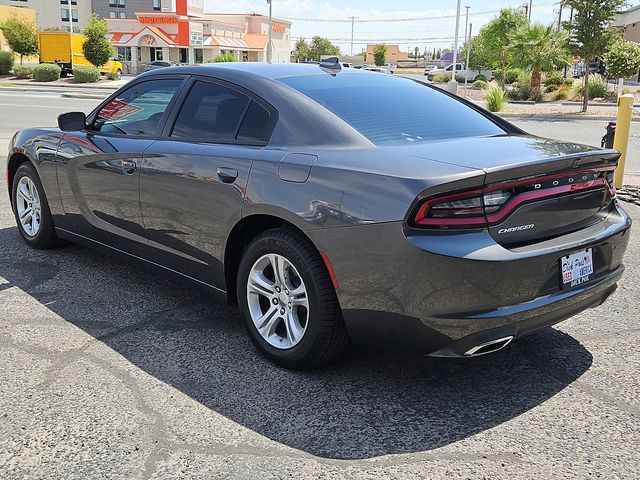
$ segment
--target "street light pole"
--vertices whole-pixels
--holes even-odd
[[[458,44],[459,28],[460,15],[461,7],[461,0],[458,0],[457,3],[456,24],[454,42],[453,51],[453,55],[452,74],[451,79],[449,83],[449,91],[453,93],[457,93],[457,82],[455,78],[456,71],[457,55]]]
[[[465,41],[467,41],[468,34],[468,30],[469,12],[470,6],[465,6],[466,11],[465,22],[465,31],[464,35],[465,37]],[[466,66],[464,71],[465,79],[465,96],[466,94],[466,77],[467,75]],[[469,50],[469,48],[466,49]],[[468,48],[468,43],[467,46]]]
[[[71,0],[67,0],[68,7],[69,25],[70,32],[73,33],[73,26],[72,7]]]
[[[466,98],[467,88],[467,81],[468,83],[467,73],[469,66],[469,62],[471,46],[472,30],[472,24],[473,23],[469,24],[469,28],[467,44],[466,60],[465,73],[465,79],[464,92]]]
[[[269,6],[269,27],[268,34],[267,55],[267,61],[268,63],[272,63],[272,0],[267,0],[267,2]]]

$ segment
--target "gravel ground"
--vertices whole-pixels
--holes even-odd
[[[448,360],[350,347],[345,356],[325,369],[302,373],[280,370],[258,356],[240,327],[236,311],[212,301],[203,294],[91,250],[76,245],[45,252],[28,248],[19,238],[5,193],[0,200],[0,479],[175,478],[227,479],[334,478],[640,478],[640,396],[639,373],[640,240],[634,235],[626,258],[627,270],[618,290],[605,305],[516,342],[497,354],[469,360]],[[640,207],[627,203],[629,213],[640,225]]]

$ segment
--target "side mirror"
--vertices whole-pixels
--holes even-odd
[[[64,113],[58,116],[58,124],[59,128],[63,131],[78,131],[82,130],[86,128],[86,117],[85,113],[81,112],[67,112],[69,113]]]

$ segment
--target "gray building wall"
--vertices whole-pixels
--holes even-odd
[[[136,18],[135,12],[145,12],[160,11],[167,8],[172,3],[165,0],[92,0],[92,11],[104,18]],[[155,5],[160,8],[154,8]]]

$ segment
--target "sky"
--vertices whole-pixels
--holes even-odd
[[[273,17],[292,20],[292,37],[294,41],[301,37],[308,40],[315,35],[326,37],[339,46],[343,54],[351,54],[351,16],[357,17],[354,26],[354,53],[359,53],[367,43],[381,43],[398,44],[406,51],[419,47],[420,51],[436,48],[451,48],[455,35],[456,0],[399,0],[395,1],[371,0],[273,0]],[[495,16],[501,8],[522,6],[526,0],[462,0],[459,40],[463,42],[465,29],[465,6],[469,6],[469,21],[472,25],[472,35]],[[269,13],[267,0],[205,0],[205,12]],[[557,19],[560,0],[533,0],[532,20],[548,24]],[[562,19],[568,19],[569,11],[564,9]],[[411,22],[405,19],[420,19]]]

